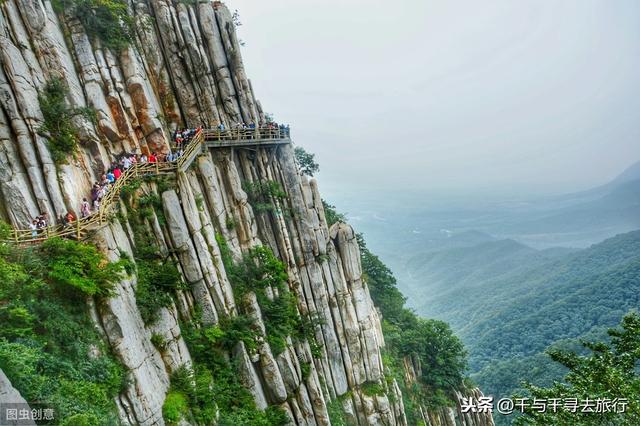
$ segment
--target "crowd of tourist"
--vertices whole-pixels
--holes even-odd
[[[90,200],[85,197],[80,204],[80,219],[86,218],[99,210],[102,201],[112,186],[129,168],[134,167],[138,164],[166,162],[176,162],[181,158],[186,148],[202,128],[187,128],[176,130],[173,136],[174,145],[168,154],[158,154],[154,152],[147,154],[124,153],[116,157],[116,159],[102,175],[99,181],[94,182],[91,191]],[[33,219],[29,226],[33,238],[37,238],[38,234],[44,230],[50,225],[47,213],[42,213]],[[260,126],[260,129],[279,130],[285,135],[289,136],[289,126],[271,122]],[[66,228],[78,219],[70,210],[66,215],[61,215],[56,221]],[[235,125],[235,129],[256,129],[256,125],[252,122],[248,124],[240,122]],[[222,122],[216,128],[223,133],[227,129]]]
[[[263,123],[259,128],[261,130],[280,130],[284,135],[288,136],[290,129],[289,125],[280,124],[273,122]],[[254,122],[247,124],[243,122],[237,122],[234,127],[234,129],[253,130],[257,128]],[[220,123],[216,128],[221,132],[227,130],[224,124]]]
[[[30,225],[31,234],[32,238],[37,238],[39,234],[47,229],[49,225],[49,215],[45,212],[43,212],[31,221]],[[62,227],[66,227],[76,220],[75,215],[71,212],[68,211],[66,215],[62,215],[58,218],[58,222],[64,226]]]
[[[183,150],[193,139],[196,135],[196,134],[203,128],[199,127],[194,129],[188,129],[176,130],[173,137],[175,144],[176,150]]]
[[[48,219],[48,215],[46,212],[42,212],[42,213],[32,220],[32,221],[29,226],[33,237],[37,236],[39,230],[46,228],[48,225],[49,220]]]

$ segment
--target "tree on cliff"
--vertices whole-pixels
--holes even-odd
[[[319,165],[314,161],[315,154],[308,153],[303,147],[297,146],[294,150],[295,159],[299,167],[301,172],[306,175],[312,177],[315,173],[319,172]]]
[[[53,5],[55,10],[60,13],[65,13],[78,19],[82,24],[90,38],[100,40],[105,47],[120,51],[129,46],[135,35],[135,18],[129,14],[127,2],[124,0],[54,0]]]
[[[79,130],[75,125],[74,120],[77,116],[81,116],[90,121],[95,122],[96,112],[91,107],[79,108],[72,108],[67,104],[66,99],[69,93],[69,89],[64,81],[58,78],[53,78],[47,82],[38,98],[44,121],[38,130],[47,136],[49,149],[53,158],[56,163],[61,163],[65,162],[67,156],[76,153],[79,141]]]
[[[516,422],[521,425],[537,425],[560,424],[585,425],[640,425],[640,314],[633,312],[624,317],[621,323],[621,329],[611,329],[607,332],[611,337],[611,343],[582,343],[592,354],[582,357],[574,352],[555,350],[549,352],[550,358],[570,369],[563,383],[557,382],[550,388],[537,387],[531,384],[525,384],[526,389],[531,393],[532,398],[545,399],[577,399],[579,405],[576,413],[562,409],[556,410],[547,410],[543,413],[529,409]],[[609,410],[597,410],[602,401],[613,401]],[[590,400],[592,405],[584,402]]]

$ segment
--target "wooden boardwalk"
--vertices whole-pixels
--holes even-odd
[[[196,158],[210,149],[235,147],[244,148],[271,146],[291,143],[289,129],[236,129],[226,130],[200,129],[186,146],[177,160],[171,162],[137,163],[124,171],[111,187],[101,201],[99,209],[87,217],[78,219],[66,225],[57,224],[36,230],[26,229],[13,229],[10,241],[17,244],[37,243],[52,237],[61,237],[81,240],[87,237],[90,231],[104,225],[117,205],[122,188],[136,179],[148,176],[155,176],[186,171]]]

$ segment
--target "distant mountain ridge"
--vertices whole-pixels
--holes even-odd
[[[611,183],[618,184],[636,180],[640,180],[640,160],[630,166],[615,178],[613,179]]]
[[[421,276],[425,286],[421,289],[412,288],[414,300],[425,301],[416,307],[418,314],[449,321],[468,349],[472,378],[489,394],[506,397],[516,390],[523,379],[545,386],[561,375],[563,369],[553,364],[542,352],[551,345],[576,348],[577,339],[600,339],[606,336],[606,328],[616,326],[627,310],[640,308],[640,230],[614,236],[583,250],[559,249],[536,250],[511,240],[489,241],[466,247],[451,248],[414,256],[408,263],[414,274]]]
[[[432,251],[412,256],[407,262],[407,270],[414,280],[407,292],[422,301],[422,305],[413,304],[415,308],[426,316],[438,316],[444,313],[450,302],[455,304],[455,300],[470,288],[478,288],[488,279],[511,276],[519,271],[530,269],[534,265],[560,257],[575,250],[561,248],[542,250],[534,249],[510,239],[500,240],[488,236],[483,242],[466,244],[458,238],[458,245],[438,251]]]

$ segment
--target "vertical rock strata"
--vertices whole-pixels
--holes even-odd
[[[396,383],[386,384],[386,394],[370,396],[360,391],[364,383],[385,383],[381,352],[384,342],[379,318],[362,275],[358,245],[352,228],[342,222],[328,228],[317,184],[298,173],[290,144],[277,147],[253,149],[214,149],[196,159],[193,167],[176,177],[176,187],[160,194],[165,222],[154,217],[147,222],[160,250],[175,261],[189,289],[176,295],[174,306],[163,309],[154,325],[145,326],[135,301],[136,276],[120,281],[113,298],[95,307],[93,315],[111,347],[130,373],[130,384],[116,402],[124,424],[163,425],[162,407],[173,370],[193,362],[180,331],[179,320],[187,321],[197,305],[205,324],[216,324],[220,318],[239,312],[215,234],[221,235],[235,259],[254,246],[267,245],[286,264],[290,289],[296,296],[300,313],[322,319],[315,336],[321,344],[321,357],[313,358],[309,344],[292,342],[279,356],[264,342],[252,354],[240,343],[230,355],[237,361],[242,381],[260,408],[279,404],[296,425],[329,425],[328,402],[339,397],[351,422],[362,425],[406,425],[402,397]],[[128,6],[136,21],[136,41],[118,53],[89,38],[81,24],[67,13],[57,14],[48,0],[4,0],[0,8],[0,219],[24,229],[32,217],[46,210],[51,218],[79,209],[79,203],[115,156],[124,152],[169,151],[168,140],[175,128],[264,121],[264,114],[245,72],[231,13],[218,2],[183,2],[167,0],[130,0]],[[61,78],[69,88],[67,102],[72,108],[92,107],[96,112],[96,123],[77,118],[81,144],[78,154],[65,164],[55,165],[40,130],[44,119],[37,96],[52,78]],[[96,231],[93,242],[115,262],[123,252],[131,256],[137,243],[129,224],[115,219]],[[277,181],[288,195],[278,204],[278,213],[253,211],[242,182]],[[428,424],[489,424],[453,411],[424,416]],[[241,300],[260,328],[265,329],[255,295]],[[161,335],[167,347],[161,354],[151,342],[151,335]],[[16,393],[0,371],[0,389],[16,398]],[[303,378],[302,363],[311,365],[311,372]]]

